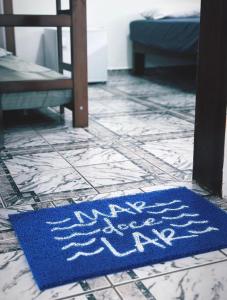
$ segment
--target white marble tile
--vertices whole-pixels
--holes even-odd
[[[92,101],[94,99],[109,99],[113,98],[113,94],[111,92],[107,91],[101,87],[103,86],[101,85],[89,85],[88,92],[89,100]]]
[[[32,193],[25,193],[21,194],[19,193],[15,194],[15,193],[11,195],[6,195],[3,199],[3,201],[6,207],[21,207],[28,206],[37,202],[37,199],[36,199],[34,194]]]
[[[14,176],[14,179],[20,191],[24,192],[33,191],[37,194],[44,194],[57,193],[66,191],[70,191],[90,188],[89,184],[72,168],[68,168],[66,169],[61,169],[54,171],[44,171],[25,173],[19,174]]]
[[[5,231],[1,232],[0,230],[0,241],[10,240],[15,238],[15,233],[12,231]]]
[[[0,254],[3,253],[3,254],[6,253],[14,251],[18,251],[16,250],[20,249],[19,243],[16,237],[12,237],[12,238],[4,240],[0,240]]]
[[[116,86],[130,84],[143,84],[147,82],[147,80],[141,77],[135,76],[131,74],[128,70],[110,70],[108,71],[109,75],[109,79],[107,83],[107,86]]]
[[[206,196],[210,195],[210,192],[202,188],[198,185],[194,183],[182,182],[184,181],[180,182],[179,181],[177,182],[173,182],[170,184],[157,185],[148,187],[141,188],[145,192],[153,192],[155,191],[169,189],[181,187],[185,187],[195,192],[196,193]]]
[[[52,145],[57,144],[67,144],[78,143],[88,141],[92,139],[93,137],[92,135],[88,133],[85,129],[79,128],[65,128],[63,129],[45,129],[39,130],[39,132],[42,136],[48,143]]]
[[[151,101],[157,104],[169,109],[182,108],[184,109],[190,107],[194,107],[195,105],[195,94],[186,93],[182,93],[178,92],[180,93],[169,94],[161,95],[154,97],[155,96],[151,97],[145,98],[146,101]]]
[[[192,170],[193,158],[193,143],[194,139],[191,137],[187,138],[184,138],[156,141],[144,143],[145,144],[140,147],[142,148],[160,159],[177,169],[183,171]]]
[[[127,190],[116,191],[107,193],[104,193],[98,194],[93,197],[90,196],[86,197],[86,201],[92,201],[106,199],[118,197],[125,196],[134,195],[144,193],[139,189],[131,189]]]
[[[46,141],[39,135],[34,131],[32,130],[28,130],[30,131],[22,131],[24,132],[19,131],[15,131],[7,133],[4,136],[4,144],[7,149],[11,149],[24,148],[31,147],[46,146],[48,145]]]
[[[61,151],[60,154],[72,165],[76,167],[81,166],[85,166],[94,165],[98,164],[115,162],[120,161],[125,161],[128,159],[127,158],[115,150],[116,149],[101,147],[90,147],[86,148],[82,148],[73,150],[65,151]]]
[[[122,272],[114,274],[108,275],[109,279],[115,285],[120,284],[124,282],[128,282],[133,281],[140,279],[144,279],[150,277],[154,277],[158,275],[161,275],[182,270],[215,262],[226,260],[225,255],[218,251],[193,256],[166,262],[158,264],[150,265],[132,270],[132,275],[128,272]]]
[[[217,263],[205,266],[175,273],[155,278],[149,279],[143,281],[144,286],[159,300],[165,300],[168,296],[168,300],[185,299],[215,299],[226,300],[227,290],[227,275],[226,271],[227,267],[227,261],[223,262]]]
[[[133,270],[136,275],[140,278],[151,277],[161,274],[166,274],[186,269],[211,263],[225,260],[227,258],[219,251],[213,251],[215,252],[211,252],[199,255],[196,255],[192,257],[188,257],[163,263],[159,264],[156,264],[152,266],[148,266],[136,269]]]
[[[97,118],[97,122],[120,136],[136,136],[168,133],[175,132],[179,132],[193,130],[193,125],[190,123],[169,114],[165,114],[158,112],[154,112],[151,114],[144,114],[130,115],[111,117],[107,117]]]
[[[92,166],[78,167],[77,169],[93,186],[97,187],[101,186],[121,184],[133,182],[140,181],[144,180],[149,173],[145,171],[135,164],[129,161],[123,162],[117,162],[113,163],[96,165]]]
[[[89,106],[90,114],[104,114],[123,113],[127,112],[130,113],[140,111],[145,111],[149,109],[149,107],[131,100],[122,98],[124,99],[119,98],[119,96],[114,97],[116,98],[110,100],[108,98],[103,100],[97,99],[99,100],[90,101]]]
[[[16,208],[15,207],[11,208],[0,208],[0,231],[9,230],[13,229],[8,219],[8,217],[10,214],[14,214],[26,212],[34,209],[32,207],[31,205],[29,205],[25,206]]]
[[[139,189],[130,189],[128,190],[120,190],[112,192],[103,193],[97,194],[92,194],[83,196],[83,195],[73,197],[69,199],[64,199],[52,200],[55,206],[62,206],[69,205],[75,202],[78,203],[86,201],[94,201],[99,200],[106,199],[123,196],[129,195],[133,195],[138,194],[143,192]]]
[[[11,174],[15,174],[17,175],[25,172],[47,171],[51,171],[56,169],[60,169],[69,168],[71,167],[69,163],[64,160],[57,152],[51,152],[47,153],[41,153],[25,155],[21,155],[13,156],[13,158],[5,161],[5,164],[9,170]]]
[[[139,84],[130,84],[118,86],[117,89],[121,91],[130,95],[137,96],[157,96],[157,97],[163,94],[169,94],[178,92],[176,89],[169,86],[165,86],[165,85],[153,83],[154,82],[147,81],[147,82]]]
[[[82,284],[76,282],[74,283],[47,290],[41,293],[33,279],[33,278],[28,265],[22,251],[17,251],[4,254],[0,254],[0,294],[4,300],[17,300],[15,299],[31,300],[35,299],[40,300],[61,299],[67,297],[73,296],[85,292],[82,287]],[[86,281],[86,292],[96,289],[104,288],[108,288],[110,284],[105,277],[99,277],[99,278]]]

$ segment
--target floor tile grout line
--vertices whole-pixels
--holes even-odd
[[[224,249],[221,249],[220,252],[226,256],[227,256],[227,253],[222,250]]]
[[[152,176],[154,175],[158,177],[161,175],[166,174],[170,176],[172,178],[170,179],[175,179],[175,177],[169,174],[165,171],[164,171],[155,165],[149,162],[144,159],[140,159],[136,160],[131,160],[132,163],[133,161],[133,163],[144,171],[150,174],[147,176]],[[163,172],[159,174],[155,173],[155,170],[154,172],[148,171],[147,171],[145,166],[138,164],[136,163],[139,161],[143,161],[143,160],[151,166],[155,168],[158,168],[156,169],[161,171]]]
[[[58,201],[66,199],[67,200],[72,197],[68,196],[61,196],[64,198],[61,198],[53,200],[48,200],[50,199],[44,200],[40,200],[42,201],[26,204],[22,204],[6,206],[5,208],[8,209],[22,209],[28,205],[32,205],[31,206],[36,204],[40,205],[38,204],[44,203],[42,204],[51,203],[52,201],[53,205],[55,201]],[[96,193],[94,194],[82,194],[77,197],[82,197],[97,196],[98,194]],[[48,195],[52,195],[53,197],[53,194],[39,194],[39,197],[44,197],[42,196],[48,197]],[[86,191],[86,189],[82,189],[84,190],[79,190],[81,191]],[[67,192],[72,192],[74,191],[69,190],[71,191],[64,191]],[[74,192],[79,192],[77,191]]]
[[[176,180],[177,180],[179,179],[168,172],[162,169],[161,167],[156,165],[152,163],[145,157],[142,158],[142,155],[140,156],[139,157],[148,163],[152,166],[153,166],[157,168],[165,174],[169,175],[172,178]],[[163,165],[167,165],[169,167],[174,168],[174,172],[183,172],[179,170],[170,165],[159,158],[152,154],[147,152],[147,154],[153,156],[154,158],[159,160]],[[147,151],[145,150],[144,150],[145,152]]]
[[[137,143],[153,142],[157,141],[168,140],[174,140],[187,138],[194,137],[194,130],[186,130],[178,132],[173,132],[163,133],[167,135],[174,134],[175,136],[168,136],[170,137],[164,136],[160,138],[160,135],[163,135],[161,134],[155,134],[139,136],[140,140],[137,141]],[[148,139],[156,136],[156,135],[159,136],[159,138],[157,139],[150,139],[152,140]],[[183,134],[183,136],[176,136],[178,134]],[[137,138],[137,136],[134,137]],[[142,137],[142,141],[141,139]]]
[[[119,188],[122,190],[120,191],[124,191],[124,189],[121,188],[124,188],[125,185],[126,187],[125,191],[126,190],[129,190],[133,188],[128,188],[127,185],[134,184],[143,184],[141,185],[145,184],[149,184],[149,186],[155,186],[155,185],[151,183],[149,177],[148,179],[144,179],[137,181],[139,180],[135,181],[132,181],[124,183],[117,184],[111,185],[97,186],[97,188],[98,190],[112,188],[114,187]],[[111,191],[99,192],[100,194],[107,193],[111,193],[112,191],[113,190],[109,190]],[[138,187],[134,189],[138,189],[141,187]]]
[[[106,129],[103,125],[98,123],[98,122],[95,122],[98,123],[98,125],[99,125],[103,127]],[[165,164],[165,162],[164,162],[158,158],[160,161]],[[118,135],[119,138],[121,138],[121,136],[120,135]],[[172,168],[173,166],[169,165]],[[178,180],[179,179],[174,177],[176,179]],[[121,146],[125,147],[124,145]],[[129,142],[131,144],[132,142]],[[176,171],[179,171],[176,169]],[[107,129],[108,131],[109,129]],[[164,171],[165,173],[166,171]],[[135,137],[132,137],[135,138]],[[119,142],[122,143],[122,142]],[[117,135],[117,134],[116,135]],[[127,148],[128,148],[128,147]],[[149,153],[148,154],[149,154]],[[150,154],[151,155],[151,154]],[[155,156],[154,156],[155,157]],[[144,159],[144,158],[143,158]],[[149,161],[148,161],[149,162]],[[168,165],[168,164],[167,165]],[[160,168],[159,168],[160,169]],[[162,170],[163,171],[163,170]]]
[[[5,203],[4,202],[0,194],[0,205],[1,203],[3,207],[2,208],[6,209]],[[0,206],[0,208],[1,208],[1,207]]]
[[[149,279],[156,278],[176,273],[181,272],[188,270],[196,269],[202,267],[213,265],[224,262],[227,262],[227,258],[223,258],[212,262],[205,263],[198,265],[188,267],[184,267],[184,268],[167,272],[164,272],[162,273],[149,276],[139,277],[141,278],[134,279],[120,283],[116,283],[116,284],[113,283],[116,287],[124,285],[135,282],[142,281]]]
[[[171,110],[167,111],[170,113],[168,114],[174,117],[189,123],[190,125],[191,123],[194,127],[195,122],[194,118],[193,120],[190,120],[184,118],[186,117],[180,114],[178,114]]]
[[[149,163],[161,170],[164,174],[166,174],[177,181],[179,180],[179,177],[175,176],[169,171],[165,171],[161,166],[157,166],[157,165],[151,163],[148,159],[144,158],[144,160],[145,160]],[[184,173],[186,172],[175,168],[166,162],[164,161],[152,154],[146,153],[152,156],[156,159],[160,161],[162,164],[175,169],[173,172],[177,173],[177,172],[182,175],[186,174]]]
[[[101,127],[104,128],[105,131],[107,131],[112,134],[112,135],[118,137],[116,138],[120,138],[123,136],[121,136],[108,128],[107,128],[101,124],[96,120],[93,120],[93,122],[97,124]],[[101,139],[101,140],[105,141],[102,139]]]
[[[110,132],[113,136],[117,136],[120,140],[120,141],[122,144],[121,139],[122,139],[126,137],[126,138],[128,137],[129,139],[133,139],[134,143],[135,141],[136,143],[138,136],[122,136],[116,133],[108,128],[107,128],[103,125],[97,120],[93,120],[94,124],[95,123],[99,126],[103,128],[105,129],[103,130]],[[188,131],[172,132],[168,132],[168,134],[172,134],[185,133],[191,133],[193,137],[193,134],[194,130],[186,130]],[[166,137],[164,138],[161,139],[163,140],[167,139]],[[105,141],[105,139],[101,139],[103,140],[104,143]],[[129,141],[130,144],[133,141]],[[176,139],[179,138],[181,137],[176,137]],[[143,136],[141,137],[145,137],[147,136]]]
[[[84,178],[89,185],[91,185],[99,194],[99,191],[95,188],[97,187],[95,187],[81,174],[79,170],[70,163],[67,159],[62,156],[61,153],[60,154],[58,150],[57,152],[55,148],[55,151],[60,155],[61,155],[61,157],[70,164],[73,168],[74,169]],[[172,178],[176,179],[178,179],[174,177],[172,176],[171,176]],[[162,170],[159,168],[162,172],[164,170]],[[99,122],[98,124],[100,125]],[[106,129],[105,126],[104,128]],[[44,137],[43,138],[46,140]],[[166,173],[165,170],[164,172]],[[167,174],[169,175],[168,172]],[[39,135],[39,132],[38,133]]]
[[[181,269],[154,275],[155,276],[147,276],[139,278],[126,281],[119,283],[115,283],[115,284],[111,282],[111,286],[113,286],[115,290],[115,288],[133,283],[134,283],[150,279],[157,278],[164,276],[173,274],[189,270],[196,269],[207,266],[213,265],[224,262],[227,262],[227,258],[223,258],[225,259],[214,261],[209,263],[205,263],[203,264],[190,267],[186,267]],[[74,294],[70,296],[58,298],[55,300],[61,300],[68,299],[71,297],[75,297],[90,294],[99,291],[105,290],[112,287],[101,287],[99,288],[92,289],[89,291],[83,292],[76,294]]]
[[[49,143],[45,138],[45,137],[42,136],[39,132],[35,130],[47,143],[51,146],[55,151],[56,152],[60,155],[61,155],[61,157],[69,163],[76,171],[76,173],[77,171],[79,175],[82,176],[83,179],[93,188],[94,188],[94,189],[99,195],[99,192],[96,187],[93,186],[80,172],[72,166],[72,164],[62,156],[59,152],[60,151],[56,151],[56,149],[54,149],[54,147],[50,144]],[[88,132],[91,134],[89,130]],[[93,134],[92,134],[93,136],[95,135]]]
[[[25,172],[23,171],[19,173],[22,174],[29,174],[27,173],[31,174],[34,173],[47,172],[51,173],[54,172],[54,173],[59,170],[63,170],[72,169],[72,166],[67,166],[69,167],[56,168],[52,168],[48,170],[49,169],[37,169],[30,172]],[[12,177],[18,175],[18,173],[11,172],[13,173],[10,173],[11,178]]]
[[[128,115],[132,115],[133,117],[133,115],[138,113],[139,114],[143,114],[150,111],[148,110],[150,109],[138,110],[132,112],[128,111],[123,111],[119,113],[94,113],[90,115],[92,117],[96,119],[97,118],[104,118],[106,116],[110,117],[114,117],[115,115],[119,116],[123,116],[127,114]]]
[[[61,153],[60,154],[58,150],[57,153],[63,158],[64,158],[64,160],[68,162],[72,167],[85,181],[99,194],[99,192],[96,187],[87,180],[85,176],[84,178],[84,175],[77,169],[65,158],[63,157]]]
[[[149,300],[158,300],[151,292],[149,288],[146,287],[142,281],[139,281],[135,283],[136,286],[144,297]],[[147,295],[146,296],[146,291],[149,294]]]
[[[60,151],[56,151],[52,145],[50,144],[51,147],[55,150],[54,152],[56,152],[66,161],[70,164],[77,173],[84,179],[86,183],[90,186],[98,193],[99,193],[97,189],[91,184],[90,183],[82,174],[71,165],[71,163],[69,163],[70,162],[66,160],[59,152]],[[47,140],[43,137],[48,144],[49,144]],[[39,132],[37,133],[41,136],[42,136]]]
[[[33,171],[30,173],[43,172],[50,172],[60,170],[70,169],[72,168],[78,171],[77,168],[90,167],[96,166],[103,165],[126,162],[130,161],[130,158],[128,158],[124,155],[126,158],[127,159],[121,160],[112,161],[105,163],[97,163],[85,165],[76,166],[72,164],[69,160],[62,155],[61,155],[62,159],[63,159],[71,166],[60,168],[51,168],[51,170],[43,169]],[[142,160],[139,156],[138,159],[134,159],[135,161],[140,160]],[[11,176],[18,174],[16,173],[10,173]],[[54,152],[58,153],[60,156],[60,153],[57,151]],[[23,173],[28,173],[26,172],[20,172]],[[6,176],[7,175],[2,175],[2,176]],[[23,155],[22,155],[20,156],[25,156]],[[10,174],[6,174],[8,175]]]
[[[134,96],[121,90],[116,86],[115,89],[116,90],[118,91],[112,94],[116,96],[117,96],[121,95],[119,96],[124,96],[135,102],[136,102],[150,108],[150,107],[152,108],[148,103],[144,103],[142,99],[141,100],[138,96]],[[155,103],[151,101],[150,101],[152,106],[159,109],[165,109],[167,108],[163,108],[160,104]],[[108,87],[104,87],[103,89],[108,91]],[[145,95],[142,97],[150,97],[146,95]],[[166,95],[168,94],[164,94],[162,95]],[[145,80],[148,81],[149,83],[149,80]]]
[[[171,136],[167,137],[166,134],[161,135],[157,134],[146,135],[140,136],[134,136],[133,139],[129,140],[129,142],[135,141],[133,142],[135,142],[137,146],[142,144],[145,143],[159,142],[166,141],[182,139],[187,138],[193,138],[194,136],[194,131],[190,130],[186,131],[174,132],[166,133]],[[178,135],[179,133],[179,137]],[[126,142],[127,144],[127,141]]]
[[[95,293],[95,292],[104,291],[108,289],[111,289],[110,285],[109,287],[104,287],[96,288],[96,289],[84,292],[76,293],[78,294],[73,294],[69,296],[57,298],[54,299],[57,300],[68,300],[66,299],[71,300],[72,298],[73,297],[85,296],[87,295]],[[122,297],[121,300],[123,300]]]
[[[106,276],[105,277],[109,283],[112,289],[114,290],[121,300],[125,300],[123,298],[118,291],[109,278],[108,275]]]
[[[144,100],[137,100],[138,97],[132,96],[128,94],[123,92],[117,88],[116,88],[118,92],[120,92],[121,96],[122,94],[124,95],[128,95],[130,99],[131,100],[138,103],[142,104],[147,107],[150,108],[152,108],[152,106],[151,106],[147,106],[143,101]],[[152,100],[149,101],[152,103],[150,104],[154,106],[153,107],[157,108],[161,110],[171,112],[172,110],[170,108],[164,107],[162,105],[152,102]],[[190,121],[184,119],[182,115],[180,116],[179,117],[179,118],[190,123],[194,123],[194,121],[190,122]],[[119,93],[115,93],[114,95],[118,96]],[[102,88],[106,90],[108,89],[104,88]],[[194,109],[196,108],[194,107],[193,107]],[[146,97],[145,95],[144,97]],[[176,116],[175,114],[174,116]]]

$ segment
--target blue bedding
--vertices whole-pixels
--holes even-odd
[[[181,54],[189,54],[196,55],[198,48],[199,33],[200,27],[200,17],[192,17],[190,18],[169,18],[157,20],[141,20],[133,21],[130,25],[130,37],[133,42],[137,42],[146,46],[152,47],[159,50],[166,50],[174,53]]]

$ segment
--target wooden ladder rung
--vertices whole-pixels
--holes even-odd
[[[71,15],[71,10],[70,9],[66,10],[62,10],[60,9],[56,11],[58,12],[57,13],[60,15]]]
[[[63,27],[67,27],[72,25],[72,22],[70,16],[66,15],[21,15],[5,14],[0,16],[0,26],[6,27],[9,26],[16,26],[25,27],[29,26],[34,27],[56,27],[60,26]]]

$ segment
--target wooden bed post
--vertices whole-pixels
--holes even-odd
[[[139,75],[144,75],[145,67],[145,53],[140,52],[138,51],[135,43],[133,43],[133,74],[136,75],[141,76]]]
[[[0,97],[0,152],[4,146],[4,133],[3,129],[4,131],[3,126],[3,114],[2,107],[1,94]]]
[[[71,47],[72,69],[73,91],[73,127],[88,127],[88,93],[87,58],[87,32],[86,9],[86,0],[70,0],[70,4],[72,20],[71,33]]]
[[[63,73],[63,65],[62,67],[63,59],[63,55],[62,34],[62,27],[57,27],[57,37],[58,53],[58,69],[60,73]],[[60,13],[61,15],[62,9],[61,0],[56,0],[56,8],[58,16]]]
[[[16,55],[15,35],[15,32],[14,27],[6,27],[5,30],[6,48],[7,50],[11,52],[15,55]],[[4,14],[13,14],[13,5],[12,0],[3,0],[3,4]]]
[[[224,153],[225,132],[226,126],[227,91],[226,87],[227,79],[227,0],[202,0],[201,21],[200,46],[199,51],[198,78],[197,99],[196,110],[195,133],[194,162],[193,179],[202,185],[208,188],[217,195],[221,196],[222,192]]]
[[[63,74],[63,51],[62,34],[62,27],[57,27],[57,36],[58,54],[58,71]],[[57,15],[61,14],[62,10],[61,0],[56,0],[56,5]],[[64,105],[61,105],[60,108],[60,114],[63,115],[64,113]]]

